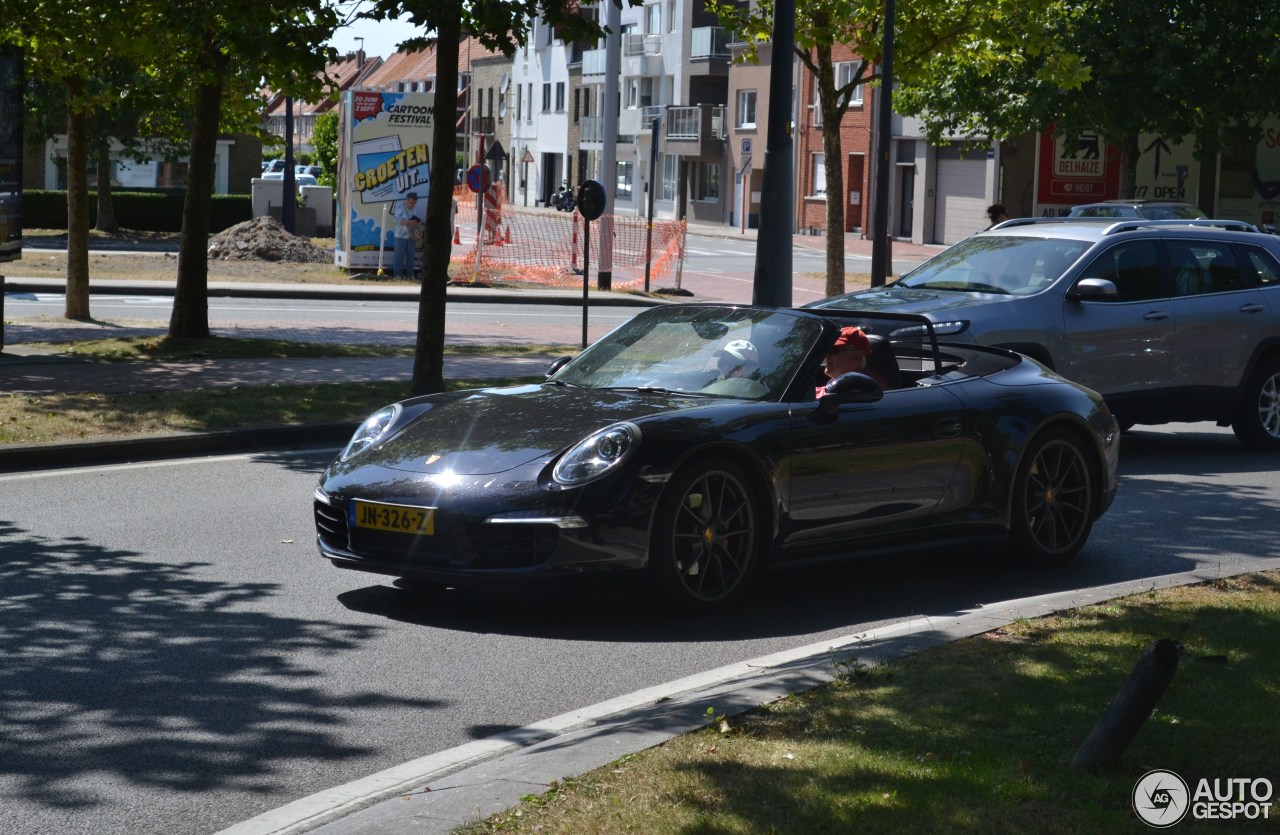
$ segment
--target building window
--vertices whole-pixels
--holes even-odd
[[[521,120],[522,116],[523,94],[523,88],[518,84],[514,85],[516,94],[515,113],[515,119],[517,122]]]
[[[811,194],[814,196],[825,196],[827,191],[825,165],[825,153],[814,153],[812,159],[812,182],[813,186]]]
[[[679,157],[675,155],[665,155],[661,155],[661,189],[657,197],[664,200],[674,200],[676,196],[677,173],[678,169]]]
[[[738,90],[737,103],[737,118],[736,125],[740,128],[756,128],[756,90]]]
[[[661,34],[662,4],[658,1],[645,7],[645,12],[646,26],[645,30],[646,34]]]
[[[675,31],[675,16],[676,4],[675,0],[670,0],[667,4],[667,33],[671,33]]]
[[[854,76],[854,62],[839,62],[833,65],[836,89],[841,89],[852,81]],[[813,126],[822,126],[823,120],[819,97],[819,87],[816,77],[813,77],[813,91],[811,107],[813,113],[812,122]],[[861,84],[854,88],[850,102],[850,107],[860,107],[863,102],[863,88]]]
[[[550,112],[552,108],[552,84],[548,82],[543,83],[542,96],[542,112]]]
[[[556,82],[555,87],[555,111],[561,113],[565,111],[565,103],[566,89],[565,82]]]
[[[533,84],[529,82],[526,86],[526,94],[527,107],[525,113],[525,119],[526,123],[531,122],[533,113],[534,105]]]
[[[618,161],[616,165],[617,169],[616,182],[617,180],[616,199],[631,199],[633,192],[633,186],[634,166],[631,161]]]
[[[695,183],[695,199],[705,201],[720,201],[720,187],[721,167],[719,163],[702,162],[697,164],[697,171]]]

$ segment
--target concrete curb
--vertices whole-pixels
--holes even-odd
[[[207,293],[210,298],[251,298],[286,299],[419,301],[421,293],[420,287],[399,286],[393,287],[380,286],[376,283],[360,287],[318,284],[268,284],[216,282],[209,285]],[[573,304],[582,302],[582,290],[567,290],[456,286],[450,285],[446,291],[446,302],[525,304]],[[103,280],[92,282],[91,293],[105,295],[174,296],[174,284],[144,281]],[[644,296],[591,289],[588,295],[588,305],[596,307],[653,307],[682,299]],[[63,293],[66,287],[65,280],[25,277],[5,277],[2,290],[8,294]]]
[[[0,446],[0,473],[137,462],[205,455],[221,455],[257,452],[288,452],[308,448],[339,448],[349,440],[359,422],[334,422],[297,426],[275,426],[206,432],[178,433],[100,440]]]
[[[851,659],[870,666],[904,658],[930,648],[987,632],[1021,619],[1037,617],[1147,591],[1220,579],[1223,575],[1195,571],[1011,600],[932,618],[912,618],[896,624],[734,664],[650,688],[422,758],[285,805],[223,830],[218,835],[373,835],[377,833],[444,833],[518,804],[523,796],[545,792],[553,782],[575,776],[707,725],[706,708],[732,717],[784,696],[822,685],[834,679],[834,661]]]

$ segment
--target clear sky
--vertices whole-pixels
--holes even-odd
[[[355,52],[361,44],[355,38],[364,37],[363,45],[366,55],[386,58],[396,52],[397,44],[404,39],[418,35],[419,31],[406,22],[392,21],[375,22],[367,20],[355,20],[349,25],[338,29],[330,44],[341,53]],[[348,1],[336,3],[345,16],[354,16],[354,10],[364,5],[361,1],[352,2]]]

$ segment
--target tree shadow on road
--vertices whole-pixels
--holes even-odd
[[[342,741],[342,728],[359,720],[353,712],[408,706],[415,709],[438,707],[439,701],[389,699],[372,690],[335,697],[305,658],[360,650],[382,632],[381,627],[316,621],[264,613],[258,605],[283,591],[273,583],[227,583],[207,578],[200,562],[157,563],[131,551],[106,548],[80,538],[54,539],[37,536],[0,520],[0,694],[0,778],[16,787],[13,794],[39,806],[84,810],[113,802],[88,788],[104,776],[171,791],[235,790],[260,794],[271,792],[275,773],[294,761],[323,762],[366,756],[371,750]]]

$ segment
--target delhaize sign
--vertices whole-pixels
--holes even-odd
[[[1120,161],[1117,149],[1103,141],[1095,132],[1085,132],[1073,137],[1056,136],[1049,130],[1040,135],[1035,216],[1065,216],[1074,205],[1119,198]],[[1198,178],[1199,166],[1194,159],[1192,141],[1172,142],[1153,134],[1139,134],[1139,157],[1135,174],[1135,198],[1140,199],[1195,203],[1199,183]]]
[[[1035,215],[1040,216],[1066,215],[1072,205],[1104,200],[1118,191],[1118,162],[1116,153],[1095,133],[1084,133],[1077,136],[1056,136],[1050,131],[1039,136],[1038,170]]]
[[[429,151],[435,126],[433,94],[349,90],[342,99],[338,172],[338,222],[335,229],[335,260],[339,267],[358,269],[378,268],[380,252],[384,268],[390,269],[394,247],[394,208],[411,191],[419,196],[414,211],[425,221],[429,175]]]

